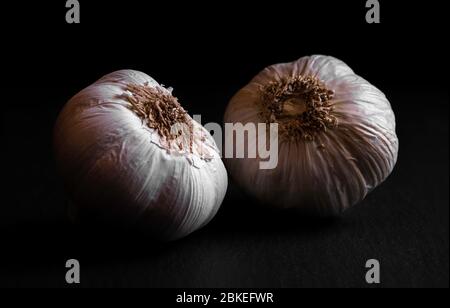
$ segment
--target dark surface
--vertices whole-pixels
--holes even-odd
[[[3,9],[11,19],[2,19],[2,35],[6,40],[1,87],[3,97],[2,112],[2,212],[0,216],[0,286],[65,286],[65,260],[76,257],[82,265],[82,286],[203,287],[292,287],[365,286],[365,260],[375,258],[381,262],[381,287],[449,287],[448,89],[445,71],[447,51],[439,38],[440,18],[431,10],[421,7],[396,8],[382,2],[382,25],[364,24],[365,7],[359,3],[338,6],[301,4],[295,9],[286,9],[287,3],[279,2],[276,7],[224,5],[216,7],[156,5],[143,8],[140,2],[129,2],[128,6],[100,4],[94,6],[83,1],[81,25],[64,25],[64,6],[57,8],[49,4]],[[130,68],[144,71],[165,85],[174,87],[176,95],[191,114],[201,114],[204,122],[221,122],[224,109],[231,96],[260,70],[270,64],[288,61],[313,53],[333,55],[343,60],[358,73],[384,91],[390,100],[397,118],[397,131],[400,142],[399,159],[392,175],[360,204],[337,220],[320,220],[264,210],[241,193],[231,182],[226,198],[217,216],[208,226],[186,238],[172,243],[156,243],[131,231],[80,228],[69,224],[65,212],[68,201],[54,167],[51,146],[52,129],[58,112],[71,96],[103,75],[117,69]]]

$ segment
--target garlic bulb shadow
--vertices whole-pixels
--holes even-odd
[[[213,139],[207,131],[190,117],[172,94],[170,89],[166,89],[149,76],[141,72],[130,70],[120,70],[103,77],[74,96],[65,106],[58,117],[54,132],[54,144],[56,161],[66,189],[81,216],[96,221],[110,222],[120,225],[137,226],[160,240],[171,240],[183,237],[204,226],[213,218],[221,204],[227,188],[227,174]]]
[[[241,124],[276,123],[278,127],[277,139],[270,139],[270,143],[275,143],[278,148],[278,163],[274,169],[260,169],[261,158],[226,158],[225,163],[231,178],[245,191],[259,200],[261,204],[288,209],[295,209],[321,216],[335,216],[364,199],[366,195],[386,179],[393,169],[398,156],[398,141],[395,130],[395,117],[389,101],[381,91],[361,77],[357,75],[343,62],[333,57],[316,55],[302,58],[294,62],[272,65],[262,71],[233,96],[227,107],[224,118],[225,123]],[[256,144],[258,137],[256,133],[256,140],[252,140],[246,135],[246,144]]]

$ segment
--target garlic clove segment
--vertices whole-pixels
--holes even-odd
[[[252,79],[250,83],[236,93],[229,103],[224,118],[224,123],[278,123],[278,165],[272,169],[260,169],[260,158],[227,158],[225,162],[230,175],[241,188],[264,203],[275,207],[299,209],[325,216],[337,215],[363,199],[373,189],[386,179],[393,169],[397,159],[399,145],[395,130],[395,117],[389,101],[381,91],[364,79],[356,74],[343,62],[331,56],[314,55],[301,58],[297,61],[269,66]],[[248,144],[255,144],[256,140],[249,140]]]
[[[152,78],[144,73],[132,70],[119,70],[103,77],[74,96],[65,106],[58,117],[54,132],[54,144],[56,161],[68,193],[76,205],[78,211],[96,220],[137,226],[146,230],[157,239],[171,240],[183,237],[207,224],[214,216],[222,203],[227,187],[227,174],[216,145],[209,132],[191,118],[168,89],[160,85]]]

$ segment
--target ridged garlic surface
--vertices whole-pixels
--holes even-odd
[[[259,168],[260,158],[227,158],[226,165],[230,175],[240,187],[266,204],[283,208],[295,208],[325,216],[336,215],[362,200],[369,192],[386,179],[393,169],[397,159],[399,145],[395,130],[395,117],[389,101],[381,91],[364,79],[356,74],[344,62],[329,56],[315,55],[301,58],[297,61],[269,66],[252,79],[249,84],[237,92],[228,105],[224,118],[224,123],[278,123],[278,140],[270,140],[278,143],[278,163],[275,168],[266,170]],[[255,144],[251,139],[248,144]]]
[[[214,216],[223,200],[227,187],[227,174],[214,141],[209,132],[191,118],[172,95],[170,90],[160,85],[152,78],[144,73],[132,70],[120,70],[107,75],[74,96],[65,106],[58,118],[54,133],[55,156],[67,190],[79,212],[86,212],[102,221],[111,221],[140,226],[158,239],[170,240],[183,237],[207,224]],[[185,123],[172,132],[170,126],[181,119]]]

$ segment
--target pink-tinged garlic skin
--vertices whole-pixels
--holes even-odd
[[[130,224],[137,224],[158,239],[171,240],[183,237],[207,224],[214,216],[222,203],[227,187],[227,174],[213,139],[203,127],[189,117],[194,128],[193,152],[167,144],[154,129],[149,128],[136,113],[131,110],[130,104],[124,96],[128,84],[162,87],[153,79],[140,71],[122,70],[106,75],[74,96],[65,106],[58,118],[54,132],[55,155],[58,166],[68,192],[79,211],[91,213],[101,220]]]
[[[280,208],[297,208],[327,216],[337,215],[364,199],[367,194],[385,180],[392,171],[397,159],[399,143],[395,131],[395,117],[389,101],[383,93],[364,79],[354,73],[344,62],[329,56],[315,55],[301,58],[294,62],[273,65],[265,69],[255,77],[231,99],[224,117],[224,123],[259,123],[267,121],[261,114],[262,89],[269,84],[298,76],[310,76],[318,78],[326,88],[334,92],[329,103],[332,107],[331,115],[337,119],[337,126],[317,131],[312,141],[301,137],[291,138],[280,135],[278,141],[278,164],[276,168],[268,170],[259,169],[260,159],[238,159],[234,158],[225,160],[230,175],[238,185],[264,203]]]

